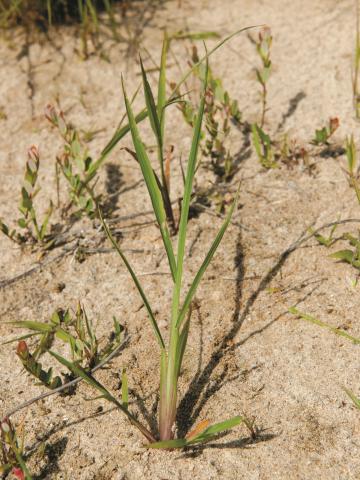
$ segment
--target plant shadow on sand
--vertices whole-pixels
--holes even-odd
[[[296,242],[282,252],[275,263],[262,278],[254,292],[249,297],[242,310],[241,305],[245,270],[244,265],[244,257],[241,231],[238,236],[234,261],[237,271],[234,313],[232,319],[233,326],[223,337],[218,347],[212,354],[210,359],[201,372],[194,377],[180,403],[178,410],[177,421],[179,435],[180,439],[185,436],[193,426],[207,402],[226,384],[235,380],[241,376],[242,372],[229,378],[226,363],[221,376],[216,381],[210,382],[212,374],[217,367],[227,354],[231,353],[255,335],[262,333],[287,312],[284,312],[261,328],[249,334],[246,338],[235,344],[233,342],[249,312],[261,292],[265,289],[280,270],[290,255],[300,244],[304,235],[303,233]],[[239,448],[249,443],[248,439],[228,443],[229,448]],[[258,441],[269,440],[274,437],[268,434],[262,435],[260,429]],[[210,448],[227,448],[226,444],[214,446]],[[307,296],[312,294],[317,287],[316,285]]]

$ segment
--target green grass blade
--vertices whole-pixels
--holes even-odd
[[[99,216],[104,229],[107,236],[118,253],[123,261],[131,276],[134,282],[143,301],[149,317],[153,330],[158,342],[161,349],[165,349],[165,344],[164,342],[156,320],[149,303],[140,283],[136,275],[123,252],[116,241],[113,237],[106,223],[103,218],[99,208]]]
[[[143,64],[141,57],[140,58],[140,63],[142,75],[144,89],[145,99],[147,110],[151,126],[156,138],[158,144],[158,148],[162,150],[162,136],[160,124],[157,109],[152,91],[149,83],[147,77]]]
[[[13,325],[17,328],[25,328],[31,330],[33,330],[39,332],[50,332],[54,330],[54,326],[52,325],[47,324],[39,322],[31,321],[16,321],[12,322],[8,322],[8,323]]]
[[[185,180],[184,192],[181,209],[181,214],[179,226],[177,261],[176,283],[178,290],[180,290],[184,257],[186,237],[188,219],[191,196],[192,192],[193,182],[196,166],[197,157],[201,135],[201,130],[205,104],[205,95],[207,84],[208,66],[208,62],[206,62],[206,70],[203,87],[202,95],[196,119],[190,153],[189,156]]]
[[[161,441],[153,443],[148,444],[146,448],[157,449],[170,449],[181,448],[186,447],[187,443],[186,439],[174,439],[176,440]]]
[[[213,49],[206,53],[206,55],[200,59],[198,63],[193,66],[189,70],[179,81],[172,91],[165,104],[165,106],[169,105],[175,96],[177,96],[179,88],[183,85],[192,73],[208,58],[223,45],[239,34],[243,32],[262,25],[255,25],[257,26],[252,26],[241,29],[228,36],[216,45]],[[120,140],[130,131],[130,125],[126,125],[115,132],[113,136],[101,153],[100,158],[92,165],[91,172],[96,171]],[[139,123],[147,117],[148,113],[146,109],[145,109],[135,116],[136,123]]]
[[[176,353],[177,373],[179,376],[181,367],[184,354],[186,347],[188,336],[190,325],[191,313],[190,313],[183,327],[179,337],[178,347]]]
[[[244,422],[244,418],[241,416],[236,416],[230,419],[213,425],[207,428],[199,434],[194,437],[190,439],[177,439],[157,442],[147,445],[148,448],[155,449],[172,449],[183,448],[192,445],[206,442],[217,436],[218,434],[228,430]]]
[[[214,31],[196,32],[190,33],[192,32],[183,32],[181,31],[171,35],[171,39],[182,40],[199,40],[216,39],[220,39],[221,37],[218,33]]]
[[[94,174],[105,160],[106,158],[117,144],[120,141],[125,137],[130,130],[130,125],[128,124],[120,128],[116,130],[116,131],[111,139],[102,151],[99,159],[95,161],[92,165],[89,170],[89,178],[91,174],[92,176],[88,181],[92,179]],[[143,109],[135,118],[135,122],[139,123],[146,119],[148,115],[147,109]]]
[[[142,425],[137,420],[110,392],[101,384],[94,378],[90,375],[83,369],[76,364],[69,361],[55,352],[49,350],[49,353],[60,363],[69,369],[76,377],[80,377],[87,383],[91,386],[98,390],[105,399],[114,404],[125,414],[133,425],[136,426],[147,439],[148,441],[153,442],[155,440],[151,433]]]
[[[289,312],[309,322],[322,327],[326,329],[339,336],[341,336],[350,340],[355,344],[360,344],[360,339],[352,336],[343,330],[332,326],[312,316],[300,311],[295,307],[289,307]]]
[[[47,0],[47,8],[48,20],[50,27],[52,24],[52,9],[51,0]]]
[[[53,351],[49,349],[49,353],[60,363],[70,370],[75,376],[75,377],[79,377],[83,379],[87,383],[96,389],[106,398],[111,395],[106,388],[102,386],[99,382],[85,371],[85,370],[75,363],[69,361],[60,355]]]
[[[226,37],[220,42],[212,49],[208,52],[195,64],[186,72],[177,84],[173,89],[172,93],[169,99],[173,98],[172,97],[186,81],[192,73],[193,71],[197,70],[199,66],[205,62],[209,57],[226,43],[236,36],[250,29],[263,26],[261,25],[255,25],[240,29]]]
[[[169,46],[169,40],[166,32],[164,32],[164,36],[161,57],[158,85],[157,109],[158,117],[160,120],[161,134],[163,139],[164,133],[165,116],[166,96],[166,68],[167,54]]]
[[[126,372],[126,370],[124,367],[122,374],[122,404],[125,409],[128,409],[128,380]]]
[[[207,428],[202,432],[198,435],[192,438],[187,441],[187,445],[191,445],[197,443],[202,443],[211,439],[219,434],[236,426],[244,422],[244,418],[241,416],[237,416],[225,421],[217,423]]]
[[[42,333],[40,332],[33,332],[35,333],[31,333],[20,336],[21,337],[16,337],[4,342],[0,343],[0,345],[5,345],[23,340],[33,337],[33,336],[42,335]]]
[[[98,28],[98,19],[95,7],[92,1],[93,0],[86,0],[86,4],[89,10],[91,18],[96,28],[97,30]]]
[[[203,262],[192,283],[184,301],[183,305],[178,318],[178,326],[180,326],[187,312],[201,279],[204,274],[214,255],[227,229],[237,202],[239,191],[221,227],[208,252]]]
[[[352,391],[349,390],[345,387],[343,387],[344,390],[349,397],[352,401],[356,407],[357,408],[360,410],[360,399],[357,397],[355,395]]]
[[[160,230],[166,251],[171,272],[173,279],[175,279],[176,269],[176,263],[170,236],[166,222],[166,215],[162,195],[157,183],[152,167],[144,146],[141,140],[133,112],[125,91],[124,84],[122,83],[127,113],[134,146],[148,190],[154,211]]]

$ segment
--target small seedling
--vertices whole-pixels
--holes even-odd
[[[72,205],[76,205],[79,209],[78,213],[86,213],[89,217],[93,217],[94,213],[94,204],[92,199],[95,195],[94,188],[96,180],[91,187],[90,182],[94,179],[96,171],[92,174],[93,161],[89,154],[88,149],[82,144],[78,131],[66,121],[62,111],[58,112],[52,105],[48,105],[45,110],[45,115],[49,122],[57,128],[64,142],[63,150],[62,154],[57,157],[57,169],[61,171],[69,185],[70,203],[65,207],[65,213],[70,209]]]
[[[230,133],[231,124],[240,125],[241,119],[241,113],[236,100],[231,99],[229,94],[223,87],[221,79],[215,77],[209,66],[208,75],[208,84],[206,92],[204,117],[205,131],[202,132],[202,137],[200,146],[202,153],[205,157],[210,159],[210,167],[219,178],[226,181],[230,180],[236,172],[236,167],[234,162],[234,158],[230,151],[226,146],[226,142]],[[196,109],[191,100],[179,103],[179,107],[186,122],[193,128],[196,118]],[[193,70],[194,76],[203,82],[205,70],[203,65],[198,65],[199,61],[197,49],[194,45],[193,48],[191,62],[192,67],[198,66]]]
[[[23,244],[28,241],[33,244],[38,243],[47,249],[52,246],[53,240],[48,233],[48,223],[53,209],[53,205],[51,201],[47,212],[42,222],[40,222],[35,206],[34,200],[40,190],[37,184],[40,162],[39,152],[36,146],[32,146],[28,151],[28,158],[26,165],[23,185],[21,189],[21,201],[19,207],[21,216],[18,220],[18,226],[21,230],[21,234],[16,229],[12,229],[0,219],[0,230],[11,240],[19,244]]]
[[[327,145],[330,143],[328,142],[330,138],[338,128],[340,124],[338,117],[334,117],[329,119],[328,125],[323,127],[322,128],[315,131],[315,136],[313,140],[312,141],[313,144],[319,146],[323,145]]]
[[[357,199],[360,205],[360,192],[359,175],[357,163],[357,158],[356,147],[353,135],[352,135],[346,139],[346,152],[348,168],[347,172],[349,179],[349,183],[354,189],[356,193]]]
[[[314,237],[318,242],[318,243],[328,248],[335,243],[336,239],[334,239],[334,233],[338,226],[339,225],[335,223],[332,227],[331,229],[328,237],[326,237],[318,233],[315,233],[313,229],[311,228],[308,230],[311,235],[312,233]]]
[[[360,269],[360,239],[355,237],[351,233],[347,233],[343,236],[345,240],[347,240],[354,249],[353,250],[347,249],[341,250],[334,253],[329,256],[332,258],[342,261],[351,265],[357,269]]]
[[[28,469],[24,459],[24,434],[22,434],[22,439],[19,441],[19,436],[9,419],[6,418],[0,421],[0,473],[1,477],[6,476],[11,473],[16,478],[19,480],[32,480],[32,477]]]
[[[256,50],[258,54],[261,61],[261,68],[256,68],[256,76],[262,90],[261,92],[262,108],[260,123],[260,127],[263,128],[265,121],[265,117],[267,110],[267,85],[271,72],[272,67],[271,56],[271,47],[273,38],[271,34],[271,30],[269,27],[265,27],[259,32],[258,37],[255,41]]]
[[[58,310],[53,313],[49,323],[30,321],[26,321],[10,322],[17,328],[26,329],[31,332],[6,342],[7,343],[19,341],[16,352],[25,369],[43,385],[50,389],[56,389],[64,383],[58,375],[54,377],[52,367],[47,371],[43,370],[42,365],[38,360],[41,356],[50,351],[56,338],[69,346],[72,360],[75,364],[82,367],[86,371],[90,370],[96,366],[116,348],[120,344],[122,328],[114,317],[114,330],[111,334],[106,344],[101,348],[99,346],[99,341],[96,336],[92,323],[88,318],[84,308],[79,303],[75,315],[71,314],[70,310]],[[28,345],[25,340],[36,336],[37,340],[33,353],[31,353]]]
[[[264,168],[269,169],[278,167],[275,157],[273,148],[271,140],[268,134],[265,133],[261,127],[254,123],[251,128],[252,130],[252,138],[254,147],[258,157],[259,161]]]

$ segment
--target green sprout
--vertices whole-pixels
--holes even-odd
[[[28,159],[26,163],[24,179],[23,185],[21,189],[21,199],[19,209],[21,216],[18,220],[18,226],[21,230],[21,233],[14,229],[10,228],[7,224],[0,220],[0,231],[13,241],[19,244],[22,244],[27,242],[39,244],[46,248],[51,248],[53,241],[48,232],[48,223],[53,210],[53,205],[51,201],[42,223],[39,219],[35,206],[34,201],[41,188],[37,184],[40,162],[40,155],[37,147],[33,145],[28,149]]]
[[[267,84],[272,70],[271,53],[272,37],[270,28],[266,26],[258,33],[258,38],[255,42],[256,50],[258,54],[261,61],[261,68],[256,68],[256,76],[262,90],[261,94],[262,106],[261,116],[260,123],[260,127],[263,128],[265,121],[265,117],[267,110]]]
[[[56,339],[70,348],[72,362],[87,371],[91,370],[116,349],[121,342],[121,334],[123,329],[114,317],[114,329],[105,345],[100,348],[100,342],[96,336],[94,328],[84,309],[79,302],[74,316],[69,310],[57,309],[51,317],[50,322],[24,321],[11,322],[16,328],[25,329],[30,332],[4,343],[18,342],[16,353],[26,371],[34,377],[43,385],[52,390],[57,389],[64,384],[59,376],[54,377],[52,367],[47,371],[43,370],[42,365],[38,359],[43,355],[49,352]],[[32,354],[26,340],[34,337],[38,341]]]
[[[0,476],[6,476],[10,473],[19,480],[32,480],[32,477],[28,469],[24,459],[24,433],[20,441],[18,433],[8,418],[5,418],[0,421]]]
[[[253,144],[258,158],[260,163],[264,168],[269,169],[279,167],[275,159],[275,156],[271,140],[269,135],[265,133],[263,129],[257,124],[253,124],[251,127]]]
[[[216,77],[209,66],[208,71],[207,91],[206,89],[204,119],[205,129],[202,133],[201,144],[201,150],[203,155],[210,160],[210,167],[219,178],[227,181],[231,179],[236,172],[236,168],[233,156],[230,151],[226,146],[226,142],[230,133],[231,128],[231,124],[239,125],[241,120],[241,113],[239,109],[237,100],[231,99],[229,93],[224,89],[221,78]],[[195,123],[197,112],[191,101],[184,101],[178,104],[186,123],[192,127]],[[204,81],[205,70],[204,65],[200,64],[193,71],[194,76],[202,82]],[[193,46],[191,64],[195,67],[199,62],[199,58],[197,48]]]
[[[315,136],[312,141],[313,144],[318,146],[323,145],[328,145],[328,141],[329,139],[339,127],[339,119],[336,117],[334,117],[329,119],[328,125],[325,126],[320,129],[315,130]]]

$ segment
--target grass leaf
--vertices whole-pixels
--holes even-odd
[[[238,425],[244,422],[244,418],[241,416],[237,416],[225,421],[217,423],[207,428],[199,434],[192,438],[188,440],[187,445],[198,443],[202,443],[209,440],[217,435]]]
[[[128,407],[128,380],[126,372],[126,370],[124,367],[122,374],[122,387],[121,385],[122,391],[122,404],[125,409],[129,408]]]
[[[165,345],[160,331],[154,315],[151,308],[143,289],[136,275],[123,252],[114,238],[111,233],[107,225],[102,216],[100,209],[99,210],[99,216],[102,224],[107,236],[118,253],[123,261],[131,276],[134,282],[143,301],[149,317],[156,337],[158,341],[159,345],[161,349],[165,349]]]
[[[345,387],[343,387],[344,390],[349,397],[352,401],[356,407],[357,408],[360,410],[360,400],[353,392],[349,390]]]
[[[122,83],[125,101],[133,142],[137,156],[151,200],[154,211],[161,233],[168,258],[169,264],[173,279],[175,279],[176,269],[176,263],[170,236],[166,222],[166,215],[162,195],[157,183],[152,167],[144,146],[141,140],[133,112],[125,91],[124,84]]]
[[[218,247],[222,239],[229,224],[234,210],[236,205],[239,192],[238,191],[235,199],[221,227],[208,252],[202,264],[193,281],[187,294],[183,305],[179,315],[178,322],[180,326],[184,318],[192,300],[196,292],[198,286]]]
[[[173,440],[161,441],[153,443],[148,444],[146,448],[157,449],[169,449],[182,448],[186,446],[187,444],[187,440],[185,439],[175,439]]]
[[[336,335],[341,336],[350,340],[355,344],[360,344],[360,338],[353,337],[343,330],[332,326],[312,316],[300,311],[295,307],[289,307],[289,312],[309,322],[327,329]]]

